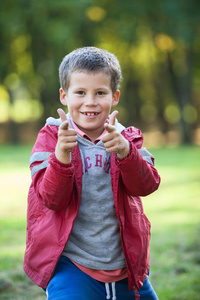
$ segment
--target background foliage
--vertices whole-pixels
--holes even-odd
[[[35,123],[38,130],[49,115],[57,116],[56,109],[60,106],[58,92],[59,87],[58,74],[58,67],[63,57],[75,48],[90,45],[104,48],[116,54],[121,64],[124,79],[121,85],[121,100],[119,106],[119,120],[126,125],[134,125],[140,128],[145,132],[158,131],[165,135],[165,142],[173,141],[186,143],[199,142],[200,104],[200,8],[198,0],[170,0],[166,1],[158,0],[149,1],[145,0],[138,1],[104,0],[56,0],[30,1],[20,0],[0,0],[0,122],[1,126],[0,135],[1,141],[17,142],[23,141],[24,127],[30,128],[30,136]]]

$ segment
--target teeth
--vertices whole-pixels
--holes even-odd
[[[92,116],[99,114],[97,113],[84,113],[85,115]]]

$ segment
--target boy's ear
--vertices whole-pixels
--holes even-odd
[[[118,89],[113,96],[113,100],[112,105],[113,107],[117,105],[119,101],[120,93],[120,92]]]
[[[60,91],[60,102],[64,105],[66,106],[67,104],[67,96],[65,91],[63,90],[65,89],[60,88],[59,93]]]

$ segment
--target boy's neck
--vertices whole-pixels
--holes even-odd
[[[94,143],[99,141],[100,139],[101,141],[101,137],[106,133],[106,130],[103,128],[100,134],[97,134],[93,132],[93,135],[92,132],[89,134],[81,130],[78,126],[73,120],[72,118],[71,120],[70,120],[74,128],[77,132],[80,135],[85,138],[86,138]]]

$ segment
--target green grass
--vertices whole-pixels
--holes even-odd
[[[161,176],[162,180],[160,187],[156,192],[143,199],[143,203],[145,212],[152,224],[151,255],[151,270],[150,279],[158,295],[160,300],[181,300],[190,299],[195,300],[199,299],[200,291],[199,279],[200,277],[200,224],[200,147],[179,147],[177,148],[163,148],[150,150],[156,159],[155,164]],[[15,300],[46,299],[44,292],[32,283],[23,272],[23,258],[25,246],[26,224],[26,202],[29,184],[30,184],[30,174],[28,166],[31,149],[29,146],[1,146],[0,151],[0,179],[1,199],[0,222],[0,299],[4,300],[8,299]]]
[[[200,239],[199,241],[200,232],[200,148],[196,147],[181,147],[177,148],[170,148],[151,150],[156,159],[155,163],[161,175],[162,181],[158,191],[143,199],[144,209],[152,224],[151,255],[151,280],[157,292],[160,299],[180,300],[189,299],[199,299],[200,289],[199,281],[200,275]]]
[[[25,249],[26,227],[26,205],[28,189],[31,182],[29,168],[29,160],[32,146],[0,146],[0,181],[1,199],[0,222],[0,285],[0,300],[28,300],[32,299],[39,300],[46,299],[44,292],[34,284],[31,281],[25,274],[23,270],[23,257]]]

